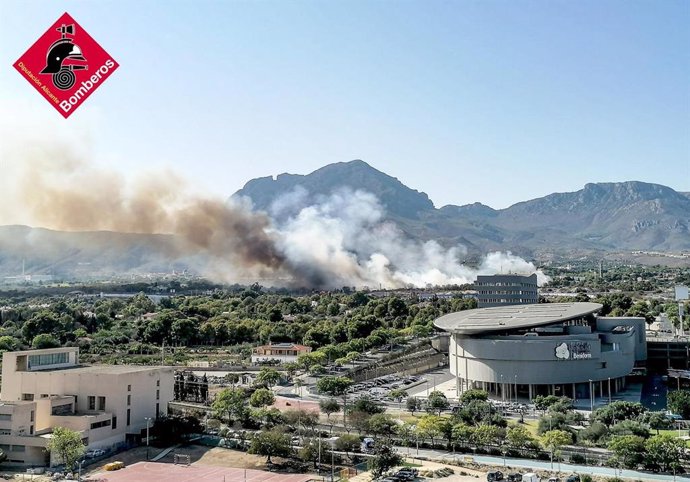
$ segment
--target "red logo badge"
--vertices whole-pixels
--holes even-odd
[[[66,12],[15,62],[14,66],[34,87],[41,94],[67,119],[120,65]]]

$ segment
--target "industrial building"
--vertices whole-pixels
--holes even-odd
[[[531,400],[538,395],[568,396],[573,399],[608,396],[624,387],[626,378],[636,366],[644,365],[647,357],[644,318],[624,318],[600,317],[596,315],[603,305],[595,303],[552,303],[483,308],[452,313],[436,319],[434,325],[450,333],[449,364],[451,373],[456,376],[457,394],[469,389],[478,388],[508,399],[527,398]]]
[[[106,449],[125,443],[139,440],[146,427],[161,414],[166,414],[168,402],[173,399],[174,372],[172,368],[119,365],[106,365],[90,366],[80,365],[78,347],[9,352],[3,353],[2,382],[0,397],[0,447],[7,455],[9,465],[48,465],[49,461],[46,447],[54,427],[65,427],[80,433],[84,442],[89,448]]]

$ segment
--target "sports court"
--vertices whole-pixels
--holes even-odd
[[[111,472],[102,471],[89,479],[110,482],[156,482],[160,481],[173,482],[306,482],[317,478],[304,474],[291,474],[275,473],[258,470],[197,465],[176,465],[167,463],[147,462],[139,462],[120,470]]]

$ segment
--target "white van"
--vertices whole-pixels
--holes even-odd
[[[538,477],[535,473],[529,472],[531,473],[527,473],[522,476],[522,482],[541,482],[541,480],[539,476]]]

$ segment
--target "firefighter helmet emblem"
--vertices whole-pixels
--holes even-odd
[[[39,74],[52,74],[53,83],[58,89],[68,90],[75,84],[76,78],[73,70],[86,70],[88,66],[85,64],[76,64],[71,61],[86,61],[79,46],[78,47],[68,35],[74,35],[74,24],[68,25],[62,25],[56,29],[61,33],[61,38],[51,45],[46,56],[46,66]]]

